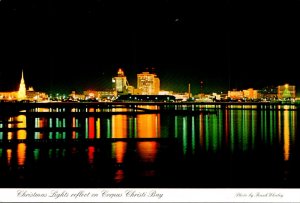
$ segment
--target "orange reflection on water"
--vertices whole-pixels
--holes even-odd
[[[74,117],[72,117],[72,128],[74,128],[78,127],[77,124],[76,118]],[[72,139],[77,139],[78,138],[75,130],[73,130],[72,133]]]
[[[158,114],[140,114],[142,115],[137,115],[137,134],[139,138],[143,137],[144,138],[151,138],[160,137],[160,115]]]
[[[23,166],[25,162],[26,156],[26,144],[24,143],[19,143],[17,147],[17,162],[19,166]]]
[[[125,115],[115,115],[113,116],[112,117],[112,138],[126,138],[127,136],[127,116]]]
[[[113,144],[113,150],[115,155],[116,163],[121,164],[119,163],[123,163],[124,159],[125,151],[126,153],[127,143],[125,142],[117,142]]]
[[[137,115],[137,134],[139,138],[155,138],[160,137],[160,124],[159,115],[155,114],[145,114],[141,115]],[[155,160],[157,152],[158,145],[156,141],[140,141],[142,142],[137,142],[137,150],[142,160],[148,162],[152,162]]]
[[[155,141],[145,141],[143,142],[137,142],[137,150],[140,157],[143,161],[148,162],[154,162],[156,158],[158,146],[158,143]]]
[[[284,160],[289,160],[290,152],[290,134],[289,117],[289,112],[290,111],[286,110],[284,112],[284,124],[283,128],[284,144],[283,142],[284,146],[284,152],[283,150],[284,156]]]
[[[12,153],[12,149],[8,149],[6,150],[7,156],[7,165],[10,166],[11,164]]]
[[[113,155],[115,158],[116,163],[119,164],[116,166],[118,166],[124,162],[124,158],[127,147],[127,142],[119,141],[112,144],[112,151]],[[124,178],[124,171],[121,169],[117,169],[117,171],[115,173],[114,179],[116,183],[121,182]]]

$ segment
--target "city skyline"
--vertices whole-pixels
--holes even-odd
[[[294,71],[300,64],[298,59],[300,42],[298,37],[299,31],[295,30],[300,18],[297,13],[299,6],[299,1],[282,2],[276,1],[268,1],[257,3],[228,1],[224,2],[170,1],[93,1],[65,3],[49,0],[44,2],[0,1],[0,11],[3,23],[3,31],[1,36],[3,43],[1,47],[3,53],[1,58],[0,85],[3,91],[17,88],[20,73],[23,68],[29,85],[47,91],[69,91],[80,88],[87,89],[105,89],[111,87],[111,79],[115,74],[118,68],[123,68],[131,84],[136,86],[136,74],[142,72],[145,68],[155,67],[158,76],[161,80],[161,89],[187,90],[188,83],[191,83],[191,88],[194,93],[200,92],[200,82],[204,81],[204,88],[208,91],[226,91],[234,88],[241,89],[251,87],[258,89],[267,86],[289,83],[299,86],[300,81]]]
[[[77,89],[73,89],[69,92],[55,91],[36,90],[33,86],[26,87],[24,76],[24,71],[21,72],[21,78],[18,90],[8,91],[0,91],[2,100],[26,100],[31,101],[36,100],[45,100],[53,98],[66,99],[70,97],[73,99],[93,99],[109,99],[110,97],[130,95],[176,95],[177,99],[183,99],[182,96],[186,99],[191,97],[195,99],[211,98],[213,97],[218,100],[227,98],[236,99],[268,99],[295,99],[298,97],[297,93],[297,89],[295,85],[287,83],[274,86],[268,86],[256,89],[249,87],[242,89],[238,89],[234,88],[226,91],[207,92],[204,88],[203,81],[200,85],[200,91],[196,93],[191,92],[191,84],[188,82],[188,89],[181,92],[179,92],[173,89],[160,89],[160,79],[155,72],[154,68],[152,68],[137,74],[137,83],[135,86],[128,83],[127,77],[122,68],[119,68],[115,76],[111,78],[111,83],[112,87],[107,89],[85,89],[81,91]]]

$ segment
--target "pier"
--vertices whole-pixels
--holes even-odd
[[[177,116],[181,117],[206,115],[217,114],[221,111],[228,110],[274,110],[272,111],[290,110],[294,111],[298,109],[298,105],[294,104],[282,104],[255,102],[174,102],[59,102],[37,103],[7,102],[2,102],[0,105],[0,139],[2,143],[17,142],[30,142],[39,141],[37,134],[43,133],[43,140],[49,140],[49,142],[56,143],[60,140],[68,141],[81,140],[86,140],[88,132],[86,125],[90,123],[93,129],[88,129],[95,131],[96,126],[106,129],[110,119],[115,115],[121,115],[128,116],[135,120],[137,116],[150,114],[164,116]],[[108,138],[113,142],[111,135],[102,135],[102,138],[94,136],[94,140],[102,140]],[[15,135],[23,131],[26,131],[26,138],[22,139]],[[46,124],[37,126],[41,119],[44,119]],[[19,120],[18,116],[23,116],[23,120]],[[16,134],[9,138],[10,133]],[[160,138],[150,138],[155,140]]]

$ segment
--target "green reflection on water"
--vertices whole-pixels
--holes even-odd
[[[195,139],[196,139],[195,136],[195,118],[193,115],[192,120],[192,152],[195,153],[196,142]]]
[[[229,111],[230,115],[230,120],[229,118],[230,126],[230,130],[229,128],[230,134],[230,148],[231,152],[234,152],[235,148],[235,128],[234,119],[234,115],[233,110],[231,110]]]
[[[183,153],[186,154],[187,150],[187,117],[183,117],[183,125],[182,129],[183,137],[182,136],[183,142]]]
[[[107,119],[107,138],[111,138],[111,133],[112,135],[111,130],[112,130],[111,127],[111,123],[110,119]]]
[[[255,147],[255,138],[256,128],[256,124],[257,114],[255,110],[252,110],[251,113],[251,128],[250,128],[252,132],[251,137],[252,137],[251,141],[252,141],[251,145],[252,147],[252,151]]]
[[[175,129],[174,130],[175,138],[178,138],[178,116],[175,116],[175,122],[174,127]]]
[[[270,135],[270,144],[273,145],[273,138],[274,134],[273,131],[274,125],[274,121],[273,117],[274,113],[271,109],[270,114],[270,129],[269,127]]]
[[[219,142],[218,130],[219,126],[218,125],[218,121],[216,116],[211,116],[210,120],[211,118],[212,120],[212,131],[211,135],[212,143],[211,141],[212,146],[212,150],[215,152],[217,151]]]
[[[40,149],[37,149],[37,148],[33,150],[34,160],[38,160],[39,158],[40,153]]]
[[[88,131],[89,126],[88,119],[89,118],[85,118],[85,135],[84,136],[86,140],[88,137],[89,132]]]

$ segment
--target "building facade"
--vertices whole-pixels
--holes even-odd
[[[156,74],[147,72],[143,72],[139,74],[137,74],[137,86],[138,92],[143,95],[154,95],[159,94],[160,88],[160,81]]]
[[[120,67],[118,70],[117,76],[113,77],[112,81],[113,85],[113,90],[114,90],[116,95],[124,94],[128,94],[128,90],[129,84],[123,70]]]
[[[283,85],[278,86],[278,90],[277,95],[278,93],[278,99],[287,99],[296,98],[296,86],[287,84]]]

